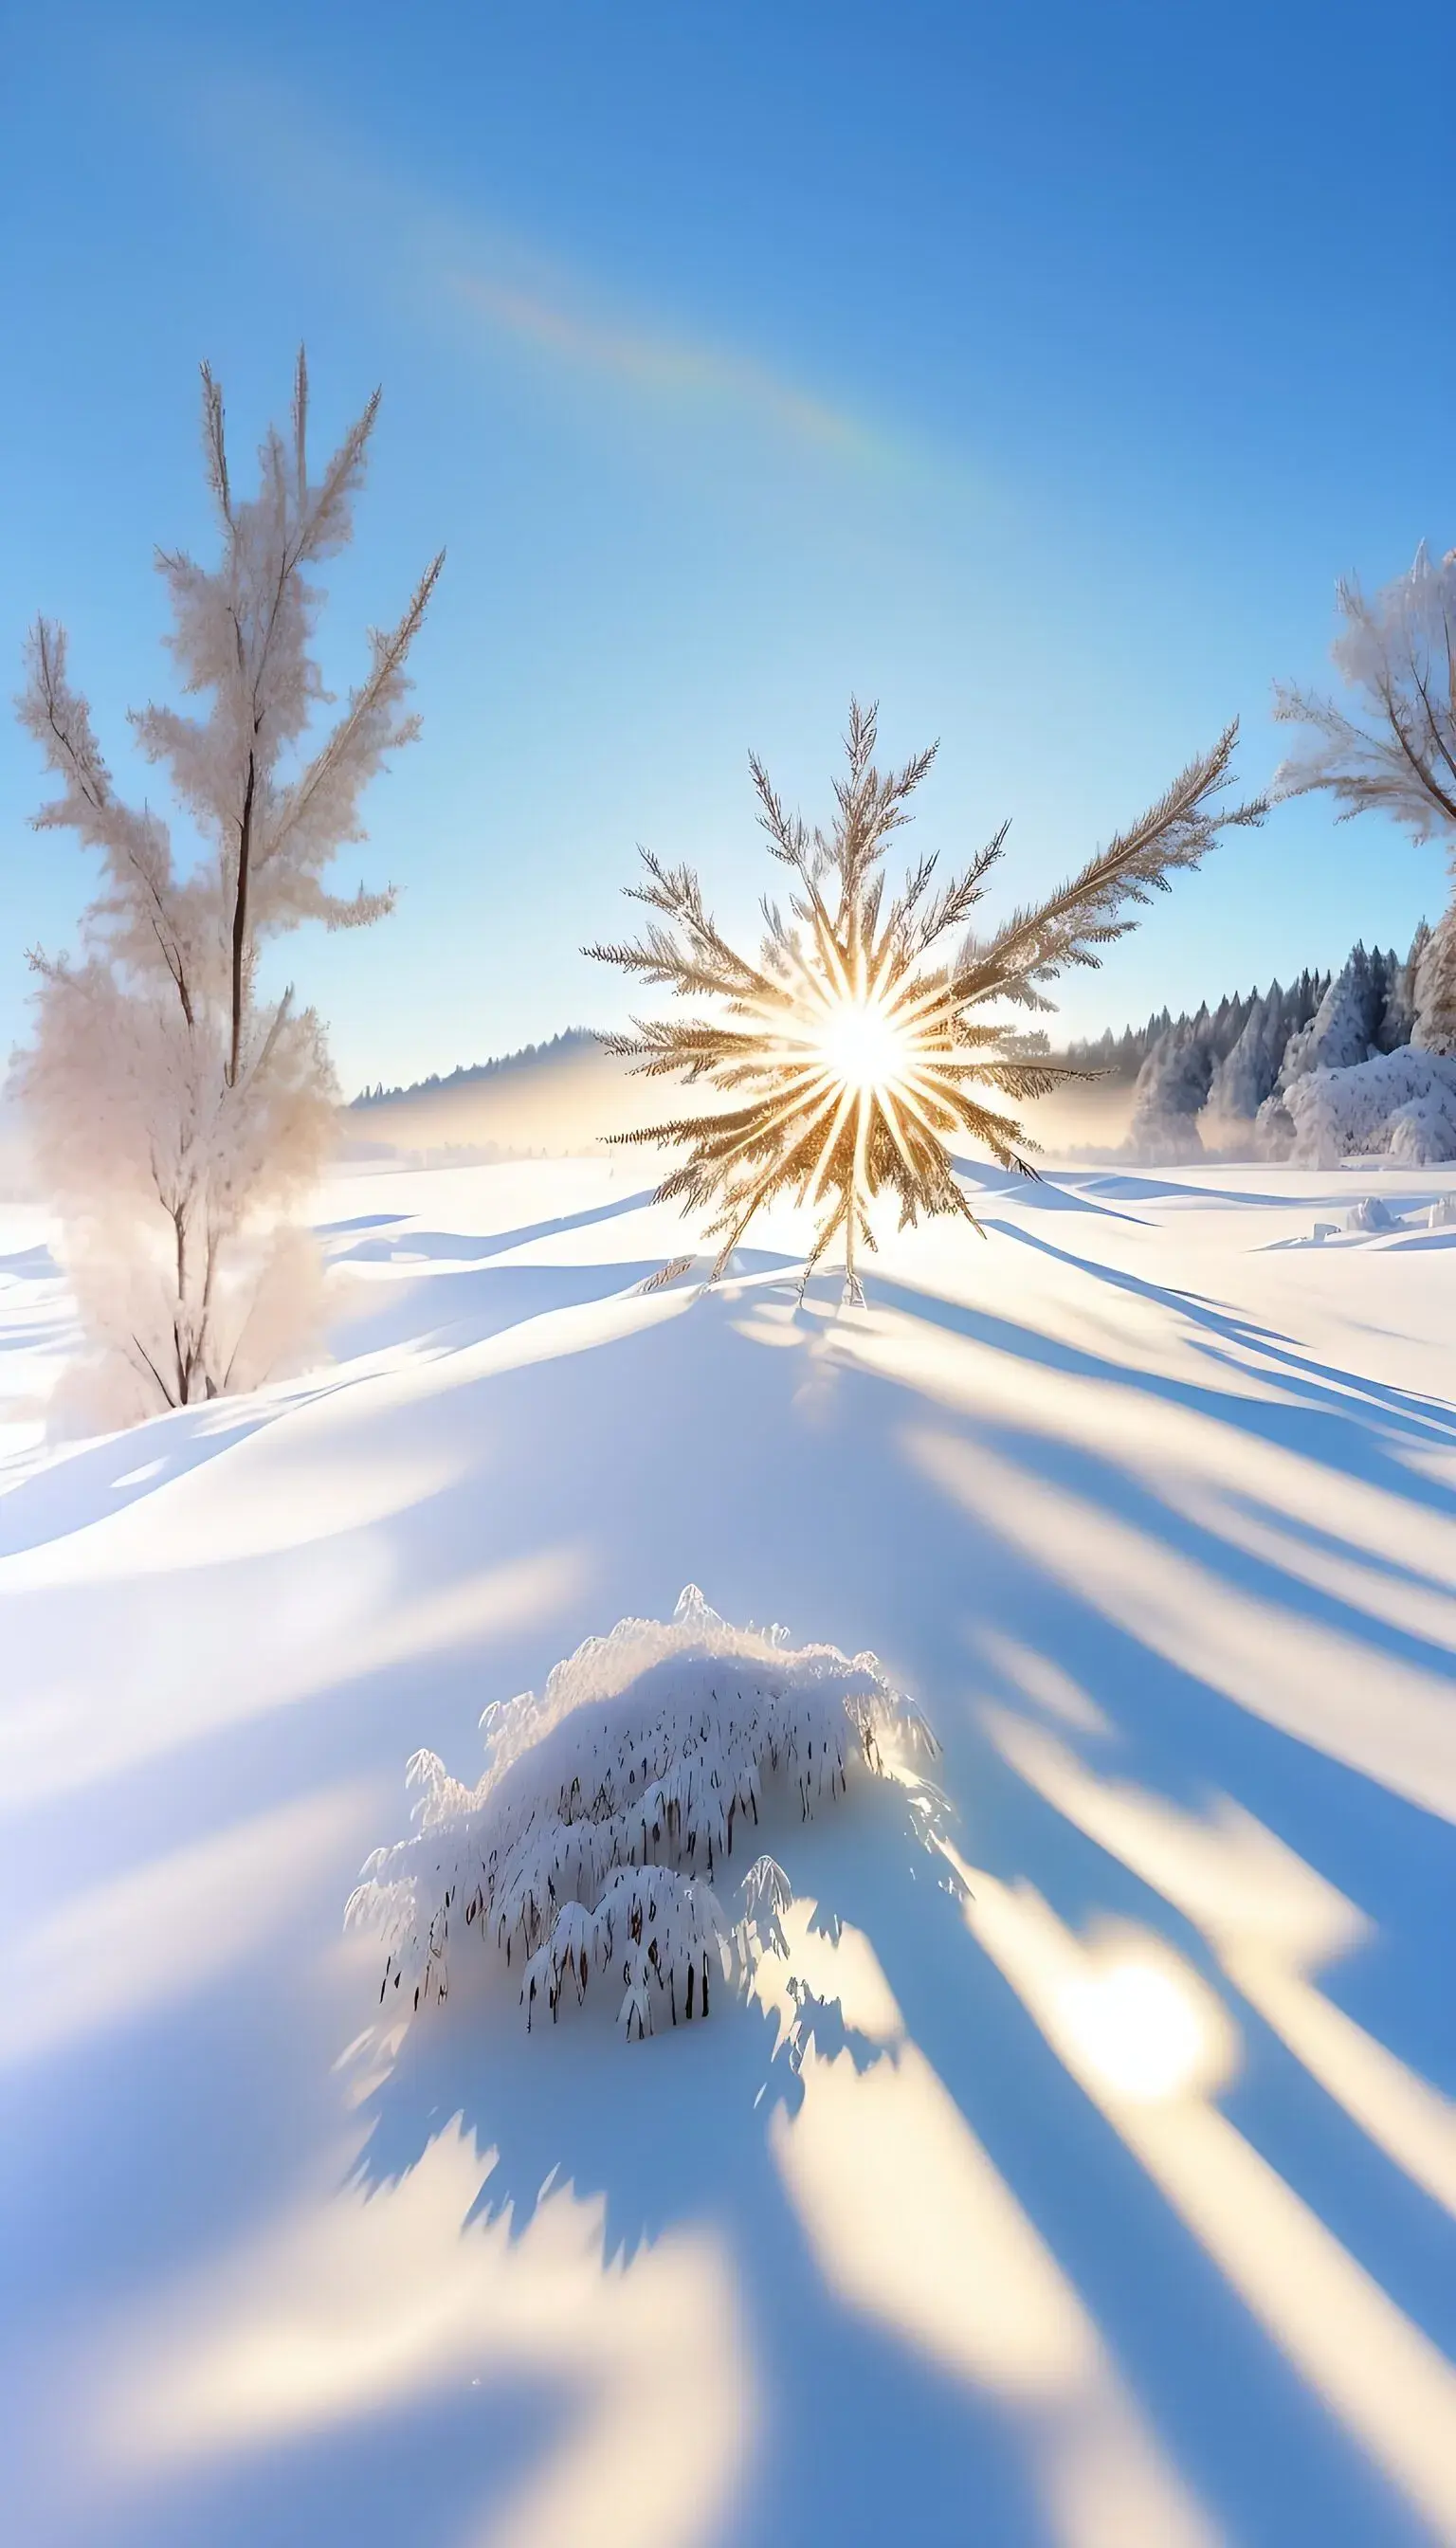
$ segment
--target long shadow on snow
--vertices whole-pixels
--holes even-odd
[[[1456,1411],[1447,1401],[1403,1390],[1315,1360],[1300,1351],[1294,1339],[1201,1296],[1154,1282],[1074,1254],[1010,1223],[989,1220],[986,1226],[1097,1281],[1175,1314],[1201,1332],[1195,1347],[1212,1359],[1253,1370],[1266,1365],[1263,1376],[1305,1397],[1314,1408],[1347,1412],[1349,1402],[1364,1400],[1397,1430],[1417,1441],[1456,1439]],[[1098,1360],[1044,1336],[1031,1357],[1068,1370],[1086,1362],[1101,1377],[1116,1377],[1122,1387],[1146,1388],[1181,1403],[1197,1403],[1200,1394],[1181,1384],[1126,1366]],[[985,1320],[981,1314],[891,1283],[875,1280],[874,1295],[914,1307],[916,1314],[975,1334],[1004,1322]],[[1280,1411],[1260,1405],[1254,1415]],[[1243,1418],[1250,1429],[1264,1429]]]
[[[340,1360],[271,1394],[222,1399],[197,1407],[173,1410],[122,1432],[59,1454],[7,1488],[0,1481],[0,1557],[70,1535],[216,1457],[230,1443],[283,1418],[291,1411],[358,1384],[348,1364],[407,1341],[426,1352],[450,1352],[485,1340],[535,1316],[626,1292],[657,1270],[658,1259],[630,1264],[486,1269],[400,1283],[382,1305],[362,1304],[336,1320],[330,1332]],[[428,1282],[427,1305],[439,1314],[422,1325],[420,1292]]]
[[[62,1447],[47,1461],[0,1491],[0,1557],[64,1538],[215,1457],[227,1444],[274,1422],[291,1402],[248,1397],[170,1410],[129,1429],[71,1449]]]
[[[57,1279],[60,1269],[47,1245],[37,1243],[9,1254],[0,1254],[0,1275],[19,1280]]]
[[[601,2018],[612,1977],[594,1981],[585,2010],[526,2032],[510,1986],[461,1994],[410,2027],[397,2067],[372,2102],[374,2129],[358,2176],[381,2200],[458,2118],[483,2157],[481,2193],[462,2228],[508,2217],[512,2236],[523,2236],[548,2199],[571,2186],[580,2200],[603,2200],[603,2266],[622,2263],[681,2225],[701,2224],[728,2234],[767,2426],[737,2502],[709,2537],[726,2548],[773,2537],[774,2548],[879,2548],[887,2538],[932,2548],[971,2484],[978,2533],[1002,2548],[1040,2548],[1044,2535],[1024,2452],[995,2399],[971,2391],[934,2356],[841,2306],[826,2282],[774,2158],[773,2139],[803,2100],[796,2064],[808,2044],[863,2070],[894,2055],[845,2023],[837,2002],[811,2007],[789,2037],[764,2009],[732,2000],[724,1985],[708,2022],[667,2028],[642,2047],[621,2045]],[[893,1794],[827,1809],[822,1839],[841,1818],[868,1857],[887,1860],[882,1888],[934,1891],[936,1867],[912,1839],[902,1801]],[[818,1825],[797,1834],[811,1852]]]
[[[1208,1969],[1207,1953],[1178,1913],[1012,1778],[981,1730],[966,1650],[972,1619],[1037,1645],[1074,1673],[1119,1726],[1118,1772],[1201,1809],[1212,1786],[1230,1792],[1376,1919],[1373,2008],[1347,1985],[1341,1998],[1394,2050],[1439,2077],[1441,2022],[1430,2011],[1431,1916],[1449,1872],[1449,1835],[1413,1806],[1240,1709],[1148,1650],[951,1505],[903,1460],[904,1389],[821,1358],[807,1396],[793,1390],[795,1355],[764,1352],[734,1332],[736,1303],[720,1296],[529,1393],[512,1373],[489,1384],[498,1429],[528,1419],[538,1443],[569,1423],[570,1477],[514,1468],[514,1523],[577,1527],[585,1497],[613,1608],[655,1609],[691,1576],[733,1616],[786,1616],[798,1633],[878,1646],[925,1702],[946,1746],[945,1783],[961,1810],[965,1855],[1008,1881],[1031,1881],[1074,1931],[1110,1908],[1163,1935]],[[822,1870],[839,1911],[865,1929],[918,2044],[1092,2310],[1166,2440],[1239,2541],[1282,2548],[1297,2517],[1337,2548],[1385,2548],[1417,2535],[1069,2078],[973,1941],[923,1858],[874,1848]],[[569,2028],[512,2055],[509,2084],[484,2059],[389,2088],[367,2167],[388,2176],[457,2110],[500,2153],[494,2192],[528,2209],[553,2167],[605,2200],[621,2235],[652,2234],[706,2206],[720,2216],[744,2167],[757,2187],[744,2229],[751,2286],[784,2234],[780,2192],[764,2170],[766,2048],[745,2020],[743,2069],[707,2088],[696,2077],[712,2028],[619,2055],[662,2088],[632,2122],[594,2064],[575,2079]],[[1235,2094],[1239,2125],[1418,2322],[1440,2326],[1450,2314],[1450,2284],[1431,2238],[1437,2216],[1243,2009],[1246,2064]],[[1169,1515],[1115,1464],[1082,1454],[1075,1482],[1146,1533],[1242,1583],[1244,1561],[1214,1533]],[[755,2486],[790,2492],[775,2537],[823,2537],[792,2491],[795,2418],[819,2415],[822,2391],[784,2345],[779,2406]],[[1331,1391],[1301,1446],[1402,1495],[1426,1489],[1379,1446],[1368,1456],[1369,1405]],[[868,2346],[880,2367],[896,2340],[846,2331],[811,2278],[782,2309],[763,2281],[760,2321],[814,2330],[810,2359],[849,2363],[842,2346]],[[976,1425],[930,1400],[942,1425],[1062,1482],[1068,1454],[1007,1425]],[[869,2538],[904,2477],[863,2439],[855,2466]],[[828,1817],[810,1835],[764,1833],[801,1891],[817,1890],[808,1857],[830,1843]],[[1200,1403],[1219,1420],[1261,1430],[1268,1409],[1208,1392]],[[1410,1644],[1351,1607],[1332,1605],[1375,1656]],[[1044,2537],[1038,2516],[1008,2508],[988,2533],[1012,2548]],[[1260,1590],[1303,1611],[1310,1588],[1262,1565]],[[998,1346],[1044,1360],[1061,1348],[996,1321]],[[986,2402],[963,2388],[945,2412],[979,2434]],[[743,2147],[724,2154],[713,2119],[720,2096],[736,2111]],[[941,2440],[925,2441],[926,2511],[948,2466]],[[1126,1385],[1145,1378],[1084,1357],[1079,1367]],[[1392,1428],[1430,1437],[1424,1406]]]
[[[1378,1426],[1359,1411],[1361,1394],[1379,1387],[1329,1366],[1300,1366],[1311,1377],[1298,1389],[1280,1361],[1278,1385],[1295,1389],[1296,1405],[1202,1386],[1109,1359],[1000,1317],[875,1277],[869,1288],[872,1301],[1046,1369],[1166,1402],[1244,1432],[1437,1513],[1456,1517],[1456,1492],[1409,1465],[1391,1445],[1456,1439],[1456,1413],[1440,1402],[1382,1392]],[[1347,1633],[1372,1634],[1372,1621],[1353,1593],[1349,1601],[1304,1583],[1274,1561],[1237,1548],[1172,1509],[1128,1472],[1075,1445],[1048,1446],[989,1423],[982,1432],[1024,1465],[1077,1488],[1108,1509],[1118,1504],[1142,1529],[1152,1529],[1177,1551],[1206,1563],[1212,1546],[1221,1570],[1249,1590]],[[1247,1493],[1226,1494],[1230,1510],[1275,1523],[1285,1536],[1394,1582],[1447,1592],[1444,1580],[1347,1540]],[[1387,1650],[1444,1674],[1452,1670],[1450,1647],[1382,1621],[1377,1639]],[[1270,1333],[1230,1319],[1228,1331],[1258,1354],[1271,1349]],[[1199,1307],[1170,1292],[1165,1304],[1199,1320]],[[1233,1353],[1221,1357],[1242,1371],[1256,1366]]]
[[[648,1258],[633,1262],[558,1266],[489,1267],[435,1274],[425,1271],[387,1287],[383,1302],[363,1302],[340,1317],[331,1331],[336,1349],[345,1360],[361,1358],[407,1342],[422,1351],[460,1350],[548,1312],[611,1298],[635,1288],[658,1270],[659,1259]]]
[[[375,1228],[384,1223],[401,1234],[392,1244],[381,1238],[362,1238],[354,1246],[335,1252],[330,1261],[341,1264],[402,1259],[415,1255],[425,1259],[437,1257],[461,1261],[483,1261],[517,1247],[620,1218],[651,1203],[655,1190],[650,1187],[589,1208],[487,1235],[404,1228],[410,1215],[366,1217],[358,1223],[329,1225],[319,1230],[319,1236],[342,1235],[357,1228]]]
[[[1201,1810],[1212,1787],[1233,1795],[1375,1918],[1381,1936],[1325,1986],[1399,2055],[1439,2079],[1444,2029],[1429,1982],[1449,1876],[1449,1835],[1414,1807],[1243,1711],[1140,1644],[955,1505],[904,1458],[906,1413],[932,1410],[941,1427],[1086,1493],[1159,1540],[1243,1583],[1227,1542],[1166,1512],[1109,1458],[1069,1453],[1008,1424],[983,1425],[822,1352],[767,1351],[736,1330],[740,1304],[728,1293],[606,1347],[484,1379],[391,1415],[379,1447],[483,1439],[489,1462],[388,1528],[412,1574],[422,1546],[441,1585],[509,1554],[581,1542],[591,1573],[504,1655],[424,1672],[408,1733],[474,1776],[466,1735],[478,1709],[625,1609],[658,1613],[690,1577],[732,1617],[785,1617],[798,1635],[878,1647],[936,1723],[964,1856],[1008,1882],[1031,1882],[1074,1932],[1110,1909],[1169,1938],[1234,2008],[1245,2043],[1244,2073],[1225,2104],[1243,2130],[1410,2316],[1439,2332],[1452,2307],[1435,2215],[1234,1999],[1182,1918],[1011,1775],[979,1722],[989,1676],[970,1662],[972,1629],[996,1628],[1061,1663],[1118,1726],[1117,1774]],[[944,2540],[949,2507],[964,2507],[996,2548],[1041,2548],[1052,2536],[1028,2487],[1014,2413],[974,2383],[928,2366],[924,2348],[852,2313],[824,2279],[767,2143],[771,2118],[794,2093],[760,2019],[720,2007],[709,2024],[628,2049],[564,2026],[553,2036],[415,2029],[382,2097],[365,2169],[382,2186],[459,2113],[499,2158],[482,2191],[528,2212],[553,2168],[605,2199],[611,2233],[626,2242],[707,2217],[736,2246],[763,2384],[763,2443],[725,2542],[771,2537],[786,2548]],[[960,1909],[878,1797],[764,1834],[796,1885],[867,1936],[917,2045],[1090,2311],[1159,2435],[1239,2548],[1283,2548],[1299,2534],[1341,2548],[1401,2548],[1417,2534],[1068,2076],[965,1927]],[[1303,1423],[1302,1449],[1401,1495],[1432,1499],[1374,1431],[1430,1440],[1431,1404],[1380,1409],[1332,1385],[1315,1409],[1271,1410]],[[337,1685],[289,1715],[287,1758],[338,1758],[329,1726],[358,1715],[358,1684]],[[214,1770],[277,1760],[277,1738],[260,1723],[203,1746]],[[234,2079],[238,2133],[266,2147],[277,2129],[271,2098]],[[1004,1352],[1044,1361],[1063,1350],[1034,1331],[993,1320],[977,1331]],[[1195,1399],[1217,1420],[1259,1431],[1271,1410],[1209,1391]],[[1377,1654],[1398,1649],[1393,1632],[1344,1605],[1341,1624]],[[1298,1609],[1309,1588],[1265,1566],[1260,1589]],[[1085,1355],[1076,1367],[1121,1385],[1166,1386]],[[1229,1352],[1259,1351],[1261,1331],[1230,1320]],[[80,2148],[67,2199],[85,2217],[88,2174]],[[236,2198],[220,2182],[204,2211],[216,2230]],[[143,2171],[139,2142],[114,2153],[119,2180]],[[945,1305],[900,1292],[912,1316],[944,1320]],[[198,2066],[177,2024],[178,2091]]]

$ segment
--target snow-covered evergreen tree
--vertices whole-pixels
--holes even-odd
[[[1250,1123],[1277,1083],[1289,1032],[1286,1011],[1286,995],[1276,979],[1266,994],[1254,997],[1236,1037],[1211,1073],[1206,1109],[1211,1129]]]
[[[1197,1121],[1208,1098],[1216,1057],[1206,1010],[1168,1030],[1153,1047],[1138,1074],[1127,1145],[1133,1155],[1150,1164],[1171,1164],[1200,1157],[1203,1147]]]
[[[1262,1156],[1325,1165],[1358,1150],[1380,1151],[1395,1145],[1403,1157],[1414,1141],[1420,1157],[1439,1157],[1444,1105],[1438,1080],[1403,1067],[1375,1072],[1376,1062],[1397,1061],[1410,1046],[1415,1013],[1414,986],[1429,934],[1421,928],[1404,961],[1394,950],[1368,952],[1358,944],[1305,1026],[1290,1036],[1276,1084],[1257,1109],[1255,1146]],[[1386,1103],[1404,1108],[1417,1103],[1418,1128],[1393,1126],[1389,1140],[1379,1130],[1379,1107]],[[1367,1085],[1358,1076],[1372,1071]]]
[[[254,1384],[307,1345],[317,1301],[317,1270],[286,1213],[317,1173],[331,1138],[336,1092],[320,1021],[292,994],[261,1001],[256,973],[261,941],[316,919],[331,929],[369,925],[391,908],[392,892],[335,896],[322,877],[340,847],[364,838],[359,798],[389,753],[413,738],[405,665],[441,562],[437,558],[392,632],[371,632],[371,667],[335,723],[307,751],[313,711],[328,699],[310,646],[321,598],[309,571],[346,545],[378,404],[376,395],[318,477],[308,467],[308,373],[300,354],[290,436],[272,430],[262,444],[260,492],[243,501],[231,484],[220,389],[203,368],[203,443],[222,546],[212,569],[177,551],[158,554],[175,623],[168,641],[184,695],[208,701],[201,715],[151,704],[132,716],[141,754],[164,767],[197,850],[189,864],[158,812],[120,797],[94,736],[88,703],[69,683],[64,633],[42,619],[31,634],[21,715],[62,787],[36,823],[73,831],[101,860],[103,888],[84,916],[81,959],[34,956],[39,982],[35,1042],[17,1060],[17,1082],[40,1171],[60,1220],[105,1419],[116,1421]]]
[[[1285,1091],[1297,1079],[1320,1068],[1345,1068],[1369,1058],[1386,1014],[1389,978],[1386,961],[1378,950],[1373,958],[1359,942],[1325,991],[1312,1021],[1290,1037],[1279,1076],[1279,1087]]]
[[[1385,1010],[1375,1040],[1380,1052],[1395,1051],[1412,1041],[1417,1023],[1416,986],[1421,958],[1432,934],[1423,920],[1417,927],[1406,959],[1400,960],[1392,949],[1387,956],[1387,988]]]

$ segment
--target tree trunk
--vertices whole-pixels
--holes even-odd
[[[227,1075],[228,1087],[236,1086],[239,1064],[246,963],[252,819],[256,784],[256,756],[250,751],[239,829],[238,856],[231,949],[231,1014],[230,1056]]]

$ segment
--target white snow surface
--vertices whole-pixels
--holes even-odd
[[[828,1275],[796,1306],[800,1229],[773,1220],[718,1292],[639,1289],[682,1235],[619,1160],[340,1172],[318,1208],[333,1295],[332,1364],[307,1378],[48,1450],[43,1410],[74,1336],[41,1214],[0,1202],[0,1783],[9,1954],[0,2020],[0,2429],[7,2539],[30,2548],[1390,2548],[1456,2537],[1456,1330],[1448,1173],[1410,1166],[1053,1169],[1039,1184],[966,1171],[987,1243],[946,1223],[886,1241],[852,1312]],[[907,1693],[940,1740],[932,1765],[901,1748],[804,1819],[792,1781],[763,1781],[748,1912],[775,1946],[698,2021],[624,2042],[617,1983],[525,2032],[517,1960],[451,1948],[448,2000],[380,2007],[382,1941],[340,1920],[370,1850],[403,1828],[406,1760],[478,1766],[481,1712],[499,1703],[483,1797],[428,1777],[443,1819],[551,1765],[581,1694],[677,1702],[693,1640],[615,1652],[626,1679],[548,1677],[613,1621],[658,1622],[697,1583],[721,1621],[785,1620],[758,1663],[830,1647],[850,1694]]]

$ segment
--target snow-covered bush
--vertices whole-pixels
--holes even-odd
[[[415,1754],[407,1774],[419,1793],[412,1836],[371,1856],[346,1909],[347,1924],[378,1933],[387,1953],[381,1999],[396,1991],[413,2011],[446,1993],[450,1943],[472,1932],[516,1970],[527,2023],[542,2004],[556,2016],[567,1987],[581,2000],[593,1973],[610,1973],[623,1990],[618,2020],[629,2037],[708,2011],[712,1976],[743,1983],[758,1947],[771,1943],[787,1891],[774,1861],[758,1858],[744,1882],[745,1916],[731,1923],[718,1894],[725,1864],[770,1803],[787,1800],[804,1818],[859,1772],[881,1774],[889,1747],[935,1748],[919,1709],[888,1685],[872,1654],[849,1659],[829,1645],[791,1649],[785,1631],[733,1628],[686,1587],[671,1622],[627,1618],[554,1668],[543,1690],[486,1709],[488,1768],[478,1786],[464,1787],[431,1753]]]
[[[1382,1198],[1372,1195],[1362,1199],[1347,1212],[1345,1226],[1347,1231],[1353,1233],[1382,1233],[1396,1226],[1395,1218]]]
[[[1456,1195],[1449,1193],[1433,1200],[1428,1209],[1427,1227],[1433,1229],[1456,1225]]]
[[[1276,1091],[1261,1104],[1255,1117],[1252,1135],[1253,1155],[1261,1160],[1282,1161],[1291,1158],[1295,1140],[1295,1124],[1282,1096]]]
[[[1298,1164],[1328,1168],[1351,1156],[1382,1154],[1405,1164],[1420,1165],[1456,1159],[1456,1062],[1409,1046],[1349,1068],[1317,1071],[1293,1082],[1281,1100],[1293,1129],[1292,1158]]]

